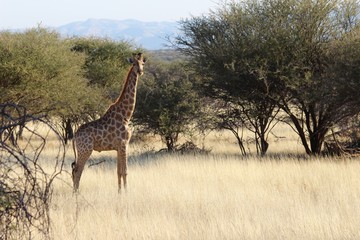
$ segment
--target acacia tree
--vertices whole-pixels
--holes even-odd
[[[182,34],[175,39],[175,47],[190,57],[197,70],[204,78],[204,85],[209,95],[241,106],[254,131],[262,135],[268,130],[279,108],[285,111],[294,129],[298,134],[308,154],[320,154],[322,144],[329,129],[342,119],[358,111],[355,98],[344,94],[354,86],[359,86],[359,55],[343,50],[347,47],[357,48],[359,39],[358,30],[359,2],[352,1],[319,0],[315,1],[279,0],[235,2],[226,3],[208,16],[196,17],[182,21]],[[266,151],[268,145],[264,142],[262,152]],[[341,67],[350,61],[348,68]],[[335,72],[339,67],[344,70]],[[345,78],[342,73],[345,69]]]
[[[84,97],[81,90],[87,86],[87,83],[83,76],[82,66],[84,62],[84,55],[70,51],[70,45],[68,41],[61,39],[59,35],[55,32],[40,27],[18,33],[6,32],[0,32],[0,88],[2,93],[0,97],[1,102],[14,102],[26,107],[29,113],[34,115],[39,114],[51,114],[61,111],[66,111],[69,106],[77,107],[78,103],[83,103]]]
[[[355,55],[348,51],[349,47],[357,53],[359,46],[358,21],[356,17],[360,14],[359,1],[349,1],[345,2],[320,0],[314,1],[293,2],[285,7],[288,17],[292,17],[290,22],[283,18],[282,32],[287,32],[288,38],[287,49],[293,49],[290,53],[291,61],[279,71],[278,76],[284,84],[284,94],[279,95],[278,104],[288,115],[308,154],[320,154],[326,134],[333,127],[342,120],[357,113],[359,109],[358,98],[349,95],[354,84],[359,87],[360,75],[354,76],[359,70],[360,55]],[[341,70],[334,72],[336,66],[345,64],[350,66]],[[275,34],[271,38],[275,40],[280,38]]]
[[[145,73],[139,85],[137,96],[137,103],[133,119],[133,122],[149,132],[161,135],[162,140],[166,145],[168,151],[172,151],[176,149],[177,144],[180,134],[185,134],[190,132],[199,113],[199,98],[193,88],[192,76],[191,72],[187,71],[183,63],[179,62],[168,63],[160,62],[149,62]]]
[[[40,27],[21,32],[9,32],[5,31],[0,33],[0,103],[14,103],[22,106],[26,108],[28,113],[34,116],[57,118],[67,119],[72,116],[84,116],[98,111],[98,103],[102,96],[100,88],[88,86],[88,82],[84,77],[83,67],[85,60],[85,55],[71,50],[72,43],[65,39],[60,38],[59,34],[53,31]]]
[[[277,82],[269,81],[270,76],[265,73],[269,62],[261,60],[267,55],[268,42],[260,36],[259,25],[250,9],[234,7],[230,5],[211,14],[207,17],[197,17],[181,21],[181,29],[183,33],[175,39],[175,45],[178,50],[191,57],[191,61],[199,75],[203,76],[203,93],[207,96],[216,99],[220,99],[225,102],[224,106],[232,106],[240,119],[229,124],[223,124],[224,119],[233,119],[234,115],[220,118],[222,126],[234,126],[229,129],[238,139],[239,133],[236,129],[241,129],[242,125],[254,132],[259,154],[264,155],[268,149],[267,134],[274,124],[275,117],[278,112],[276,103],[271,100],[278,90]],[[223,112],[234,113],[225,109]]]

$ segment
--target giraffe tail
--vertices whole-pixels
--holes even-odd
[[[72,140],[72,145],[75,159],[74,157],[74,161],[71,165],[72,169],[74,170],[77,159],[77,155],[75,145],[75,138],[76,140],[75,136]]]

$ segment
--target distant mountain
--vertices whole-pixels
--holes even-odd
[[[167,44],[166,36],[172,36],[178,33],[178,22],[146,22],[135,20],[121,20],[99,19],[89,19],[85,21],[74,22],[55,28],[63,36],[79,36],[83,37],[85,36],[106,37],[115,40],[127,40],[135,42],[135,44],[143,47],[149,50],[165,49]]]

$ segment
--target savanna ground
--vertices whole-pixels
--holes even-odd
[[[153,154],[149,150],[160,150],[160,141],[150,140],[146,144],[136,143],[130,145],[128,184],[128,190],[118,195],[115,158],[116,152],[94,153],[84,170],[80,185],[80,194],[73,194],[70,172],[70,163],[74,160],[70,143],[67,155],[65,171],[56,183],[50,211],[52,222],[52,239],[221,239],[360,239],[360,158],[306,158],[297,137],[287,127],[282,127],[275,134],[286,138],[271,138],[268,156],[260,159],[254,155],[242,158],[238,153],[238,147],[231,135],[218,133],[208,136],[205,141],[205,147],[213,150],[208,154]],[[45,153],[51,158],[51,149],[47,149]],[[89,167],[90,163],[100,163],[103,159],[105,162]]]

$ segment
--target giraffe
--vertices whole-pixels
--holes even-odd
[[[110,106],[104,115],[98,119],[80,126],[75,135],[73,146],[75,160],[72,164],[72,172],[73,186],[75,193],[78,189],[81,176],[86,162],[89,158],[93,150],[101,152],[102,151],[117,150],[117,164],[118,186],[119,193],[121,190],[121,181],[123,181],[124,188],[126,189],[127,181],[127,153],[128,145],[131,135],[131,131],[128,125],[133,113],[135,107],[137,83],[139,78],[143,73],[143,67],[146,61],[141,52],[137,54],[134,54],[130,61],[133,64],[127,76],[122,92],[115,102]]]

